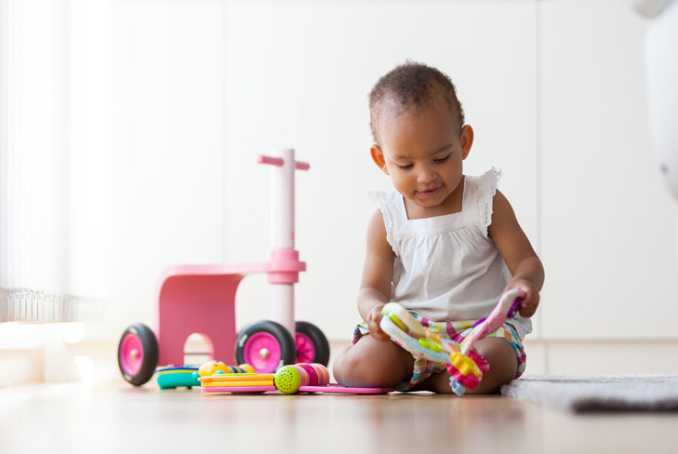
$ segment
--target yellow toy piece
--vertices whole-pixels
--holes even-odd
[[[252,366],[249,364],[243,363],[245,364],[240,364],[238,367],[244,370],[245,370],[246,373],[256,373],[256,371],[253,366]]]
[[[228,366],[224,363],[220,361],[209,361],[201,366],[198,371],[199,376],[202,377],[211,376],[219,373],[224,374],[252,373],[256,373],[256,370],[250,364],[242,364],[238,366]]]
[[[224,363],[220,361],[210,361],[205,363],[199,368],[198,372],[200,377],[210,376],[216,374],[218,370],[223,372],[221,373],[229,373],[228,366]]]
[[[218,373],[212,376],[202,377],[199,379],[203,387],[243,387],[266,386],[273,386],[274,382],[275,374],[260,374],[252,373],[224,374]]]
[[[472,374],[479,378],[483,376],[482,372],[478,367],[475,361],[474,361],[469,357],[459,352],[456,352],[451,355],[451,363],[462,375],[467,376],[470,374]]]

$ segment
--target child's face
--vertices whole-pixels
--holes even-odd
[[[456,120],[450,109],[440,105],[398,115],[385,115],[380,123],[379,134],[381,146],[374,146],[371,150],[374,161],[391,178],[396,190],[408,199],[425,208],[436,207],[448,203],[452,204],[454,199],[451,195],[455,194],[462,180],[463,165],[462,161],[468,156],[473,140],[473,130],[466,124],[460,134]]]

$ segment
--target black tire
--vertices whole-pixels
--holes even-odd
[[[157,366],[159,350],[156,338],[152,330],[144,324],[139,323],[130,326],[124,331],[120,339],[118,350],[118,363],[121,374],[126,381],[135,386],[141,386],[151,379]],[[124,360],[123,355],[128,353],[123,351],[123,342],[128,335],[136,336],[141,343],[142,357],[141,365],[137,371],[130,371],[128,366],[127,371],[124,365]]]
[[[309,338],[313,344],[315,351],[315,356],[313,360],[307,362],[318,363],[327,366],[329,362],[330,354],[330,348],[328,340],[322,331],[316,326],[311,323],[303,321],[297,321],[295,324],[296,333],[301,333]]]
[[[236,341],[235,350],[236,363],[241,364],[246,363],[252,365],[258,373],[270,373],[274,372],[279,368],[285,365],[294,364],[296,356],[296,350],[294,341],[288,330],[278,323],[273,321],[261,321],[247,327],[240,332]],[[248,352],[248,346],[253,349],[253,345],[247,343],[258,338],[257,334],[267,334],[275,338],[278,345],[280,356],[279,360],[273,361],[273,358],[253,356],[252,351]]]

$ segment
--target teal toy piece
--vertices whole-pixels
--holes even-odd
[[[179,387],[186,387],[190,389],[195,386],[200,388],[201,384],[198,378],[199,378],[198,367],[187,366],[179,367],[172,366],[168,367],[162,368],[156,370],[157,380],[158,385],[161,390],[168,389],[173,389]]]

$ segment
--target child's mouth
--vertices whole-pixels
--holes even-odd
[[[432,197],[436,196],[440,191],[442,187],[437,187],[435,188],[423,191],[419,191],[420,195],[425,198]]]

